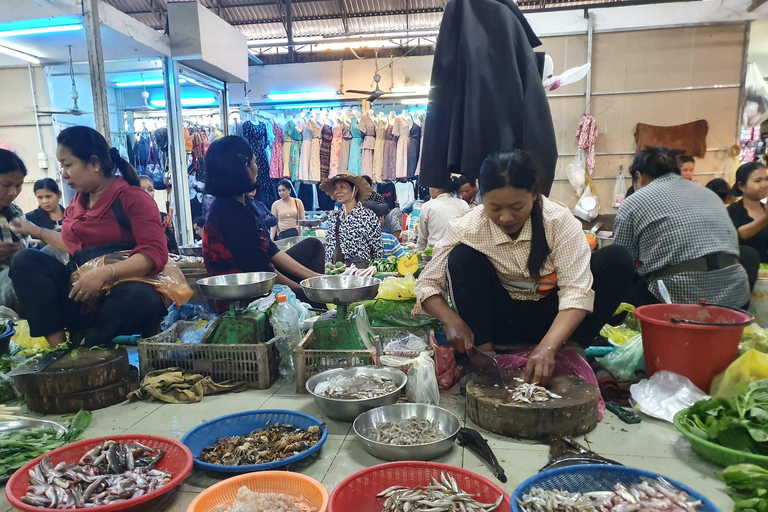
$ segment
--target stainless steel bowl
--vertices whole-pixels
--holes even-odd
[[[44,429],[49,428],[54,430],[57,435],[63,435],[68,430],[62,425],[53,421],[24,418],[19,418],[17,419],[9,420],[0,422],[0,433],[11,433],[26,429]]]
[[[381,280],[373,277],[343,276],[322,276],[303,280],[300,284],[311,301],[320,303],[349,304],[374,298],[377,294]]]
[[[308,392],[312,395],[315,402],[325,415],[330,418],[342,421],[352,422],[362,413],[375,408],[396,403],[400,396],[402,390],[406,384],[407,378],[404,373],[396,369],[371,366],[343,369],[332,369],[313,376],[308,379],[305,386]],[[325,397],[314,393],[315,386],[338,374],[346,375],[353,377],[360,374],[364,375],[379,376],[390,378],[398,385],[397,389],[386,395],[369,399],[356,399],[348,400]]]
[[[210,300],[235,301],[249,299],[253,299],[264,296],[271,292],[275,282],[276,274],[271,272],[256,272],[254,273],[244,273],[223,275],[201,279],[197,281],[203,294]]]
[[[442,455],[452,448],[462,424],[460,419],[453,413],[440,407],[424,404],[403,403],[385,406],[370,410],[358,416],[353,423],[353,429],[363,443],[366,450],[372,455],[381,459],[392,461],[412,460],[429,461]],[[371,433],[373,429],[386,422],[395,422],[409,419],[414,417],[424,420],[428,420],[437,424],[444,435],[443,439],[434,442],[417,445],[393,445],[374,441]]]
[[[195,245],[190,245],[180,246],[179,249],[180,253],[185,256],[202,257],[202,246],[194,244]]]

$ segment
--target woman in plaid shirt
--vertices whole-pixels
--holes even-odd
[[[633,264],[625,248],[611,246],[592,255],[580,223],[567,207],[543,196],[539,191],[539,168],[530,154],[516,150],[488,156],[481,167],[479,182],[482,204],[454,218],[447,227],[444,237],[435,246],[432,260],[421,274],[416,287],[417,303],[415,313],[426,312],[436,317],[443,323],[448,341],[457,351],[491,350],[494,345],[537,345],[527,364],[525,377],[528,382],[540,382],[552,376],[556,352],[570,339],[584,346],[590,345],[602,326],[610,319],[628,287],[633,274]],[[446,300],[450,296],[453,307]]]

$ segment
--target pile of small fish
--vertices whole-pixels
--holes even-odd
[[[497,510],[504,498],[503,494],[499,496],[495,503],[489,504],[479,502],[474,499],[473,495],[460,489],[455,479],[449,474],[441,472],[440,481],[432,477],[428,486],[410,488],[403,486],[394,486],[387,489],[378,494],[377,498],[386,498],[381,512],[493,512]]]
[[[437,424],[431,421],[413,417],[408,419],[396,422],[386,422],[372,429],[371,434],[372,440],[382,443],[392,445],[417,445],[435,442],[447,438],[446,434],[442,432]]]
[[[510,394],[509,400],[512,402],[527,403],[542,402],[546,402],[552,399],[559,399],[563,397],[556,394],[537,384],[531,383],[525,383],[523,379],[518,378],[513,379],[520,384],[508,390]]]
[[[42,508],[63,509],[87,508],[121,502],[136,498],[168,484],[171,480],[172,474],[168,472],[154,469],[165,453],[161,450],[155,450],[139,443],[131,443],[123,444],[108,440],[86,452],[77,465],[61,462],[52,468],[49,457],[43,458],[29,473],[30,485],[25,496],[20,499],[25,503]]]
[[[628,488],[621,484],[617,484],[614,491],[582,493],[573,493],[557,490],[545,490],[541,488],[532,488],[522,499],[518,499],[518,504],[523,512],[621,512],[650,510],[663,512],[695,512],[701,507],[702,501],[689,501],[689,494],[677,489],[664,479],[660,478],[654,481],[646,481]]]
[[[315,394],[325,397],[339,399],[369,399],[387,395],[395,391],[398,387],[397,383],[390,378],[377,375],[358,374],[352,377],[345,375],[335,375],[324,381],[317,384],[314,390]]]
[[[300,496],[295,498],[284,494],[270,493],[263,493],[249,490],[246,486],[242,486],[238,490],[235,500],[230,507],[220,505],[216,507],[215,512],[262,512],[266,511],[273,512],[314,512],[318,509],[309,506],[303,503],[304,499]]]
[[[312,447],[320,440],[322,432],[319,426],[311,426],[306,429],[297,428],[292,425],[282,425],[278,423],[261,429],[257,429],[248,434],[241,436],[225,437],[218,439],[215,445],[203,449],[199,459],[204,462],[214,464],[236,466],[258,464],[279,461],[300,453]]]

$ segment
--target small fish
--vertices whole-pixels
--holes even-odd
[[[475,500],[473,495],[460,489],[455,479],[449,474],[441,471],[440,480],[431,477],[429,485],[410,488],[403,486],[394,486],[380,492],[376,498],[385,498],[382,512],[445,512],[450,511],[461,512],[496,512],[504,498],[502,493],[494,503],[483,503]]]

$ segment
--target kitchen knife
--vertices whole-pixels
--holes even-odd
[[[505,384],[501,372],[495,359],[481,351],[475,348],[469,354],[470,364],[476,369],[478,373],[489,378],[496,384],[503,387]]]

